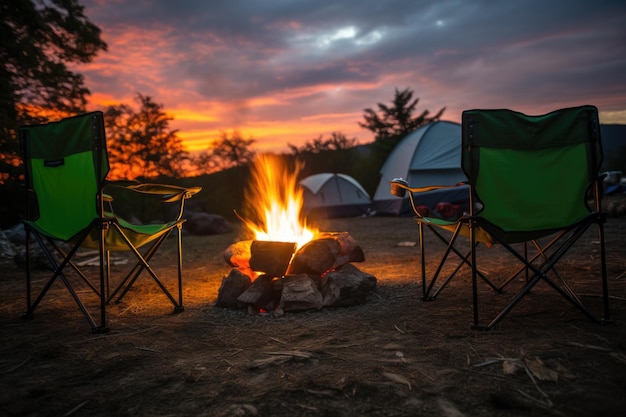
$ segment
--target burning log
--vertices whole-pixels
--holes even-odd
[[[252,240],[247,240],[243,241],[240,241],[230,245],[224,253],[224,257],[227,264],[240,270],[252,279],[256,276],[250,267],[251,249]]]
[[[290,260],[293,254],[293,258],[288,270],[288,274],[316,274],[321,275],[330,270],[335,269],[350,262],[363,262],[365,258],[362,250],[356,241],[346,232],[317,234],[315,238],[298,250],[294,256],[295,244],[283,242],[245,240],[234,243],[224,253],[225,261],[231,266],[239,269],[254,279],[254,274],[248,273],[250,271],[260,272],[277,277],[285,274]]]
[[[336,239],[328,238],[322,239],[315,239],[303,246],[297,253],[294,258],[290,267],[289,272],[295,274],[318,274],[320,275],[329,270],[332,269],[339,257],[340,249],[340,244]]]
[[[302,247],[295,255],[289,270],[290,273],[312,273],[321,275],[328,271],[335,269],[350,262],[363,262],[365,259],[363,251],[355,240],[346,232],[339,233],[321,233],[316,235],[314,239]]]
[[[348,262],[361,262],[365,261],[365,257],[361,248],[353,237],[347,232],[327,232],[323,233],[317,233],[313,241],[320,239],[334,239],[339,245],[339,258],[335,263],[335,267],[339,266]]]
[[[249,264],[251,269],[256,272],[260,272],[275,277],[283,276],[286,272],[292,257],[296,248],[296,243],[288,242],[260,241],[252,241],[250,248],[250,257]]]

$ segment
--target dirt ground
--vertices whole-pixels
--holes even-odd
[[[610,218],[606,228],[607,260],[613,324],[595,324],[544,284],[539,284],[493,331],[472,330],[471,280],[466,267],[433,302],[420,300],[418,247],[399,243],[417,241],[417,227],[411,218],[376,217],[333,220],[320,225],[324,231],[348,231],[361,245],[367,259],[356,267],[377,277],[377,287],[362,305],[314,311],[287,313],[281,316],[249,314],[247,310],[223,309],[214,306],[221,280],[230,271],[222,256],[225,249],[239,238],[238,234],[184,237],[184,313],[173,314],[171,305],[146,275],[120,304],[109,306],[110,333],[95,335],[65,289],[58,282],[28,322],[19,317],[25,309],[25,273],[10,260],[2,260],[0,286],[0,416],[432,416],[626,416],[626,216]],[[558,271],[580,288],[583,300],[600,311],[597,234],[587,233]],[[496,247],[484,250],[484,267],[495,277],[514,271],[514,261]],[[515,280],[501,295],[480,284],[484,313],[510,296],[521,284]],[[155,262],[169,282],[174,278],[174,238]],[[41,285],[45,274],[39,270],[35,280]],[[428,243],[442,251],[428,234]],[[427,271],[435,267],[428,261]]]

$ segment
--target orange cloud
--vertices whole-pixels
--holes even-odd
[[[341,132],[349,138],[356,137],[362,144],[371,140],[371,134],[358,126],[356,122],[361,114],[349,113],[342,114],[331,114],[317,115],[305,118],[286,120],[251,121],[236,128],[244,137],[256,140],[253,147],[260,152],[271,152],[280,153],[288,150],[287,143],[299,146],[321,135],[327,137],[333,132]],[[189,151],[205,150],[212,141],[218,138],[221,131],[229,132],[235,128],[221,128],[211,129],[193,128],[189,122],[182,121],[178,122],[174,113],[175,120],[171,123],[180,131],[178,133]]]

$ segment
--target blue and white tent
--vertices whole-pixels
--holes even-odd
[[[454,185],[467,180],[461,168],[461,124],[447,121],[437,121],[421,127],[409,134],[393,149],[381,169],[381,178],[372,202],[373,209],[377,214],[398,215],[404,215],[412,213],[408,196],[402,198],[391,195],[389,183],[393,178],[403,177],[411,187],[415,187],[435,185]],[[456,188],[433,191],[416,195],[416,204],[428,206],[433,210],[438,202],[448,202],[459,205],[465,211],[467,207],[469,198],[469,190],[468,185]]]
[[[306,216],[314,216],[330,218],[343,217],[352,217],[367,214],[371,206],[371,200],[368,194],[358,181],[352,177],[341,173],[320,173],[308,177],[301,180],[299,184],[303,187],[303,211]]]

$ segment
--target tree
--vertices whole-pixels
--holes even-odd
[[[328,139],[324,139],[322,135],[316,138],[306,142],[303,146],[299,147],[291,144],[287,144],[293,155],[300,155],[304,153],[319,153],[323,151],[330,151],[347,150],[357,145],[357,138],[348,139],[346,135],[340,132],[332,132]]]
[[[423,125],[439,120],[445,109],[445,107],[432,117],[427,116],[431,113],[426,109],[418,116],[413,116],[420,98],[413,99],[413,91],[408,88],[400,92],[396,87],[394,97],[390,106],[380,103],[377,104],[378,108],[378,113],[374,110],[370,108],[365,108],[363,117],[365,121],[358,124],[374,133],[376,141],[390,141],[395,143],[408,134]]]
[[[21,162],[18,155],[17,127],[23,124],[41,123],[54,118],[58,119],[84,111],[89,90],[85,87],[82,75],[73,72],[67,68],[67,63],[88,63],[101,51],[107,51],[107,45],[100,37],[101,31],[83,15],[84,7],[78,4],[76,0],[13,0],[0,2],[0,40],[0,125],[0,183],[17,180],[21,172]]]
[[[135,112],[131,107],[125,104],[117,106],[109,106],[105,113],[105,126],[107,133],[108,150],[111,169],[110,178],[117,179],[154,178],[160,176],[179,177],[183,174],[182,163],[188,156],[179,137],[176,130],[170,130],[169,123],[173,119],[163,112],[163,106],[152,101],[151,97],[138,94],[137,98],[141,105],[139,112]]]
[[[239,131],[235,129],[230,135],[225,131],[221,131],[219,138],[214,141],[209,145],[208,149],[196,157],[196,162],[206,164],[209,166],[199,166],[200,170],[204,172],[209,172],[222,170],[234,167],[240,167],[249,164],[255,158],[255,153],[251,148],[252,144],[256,142],[253,138],[245,139]]]

